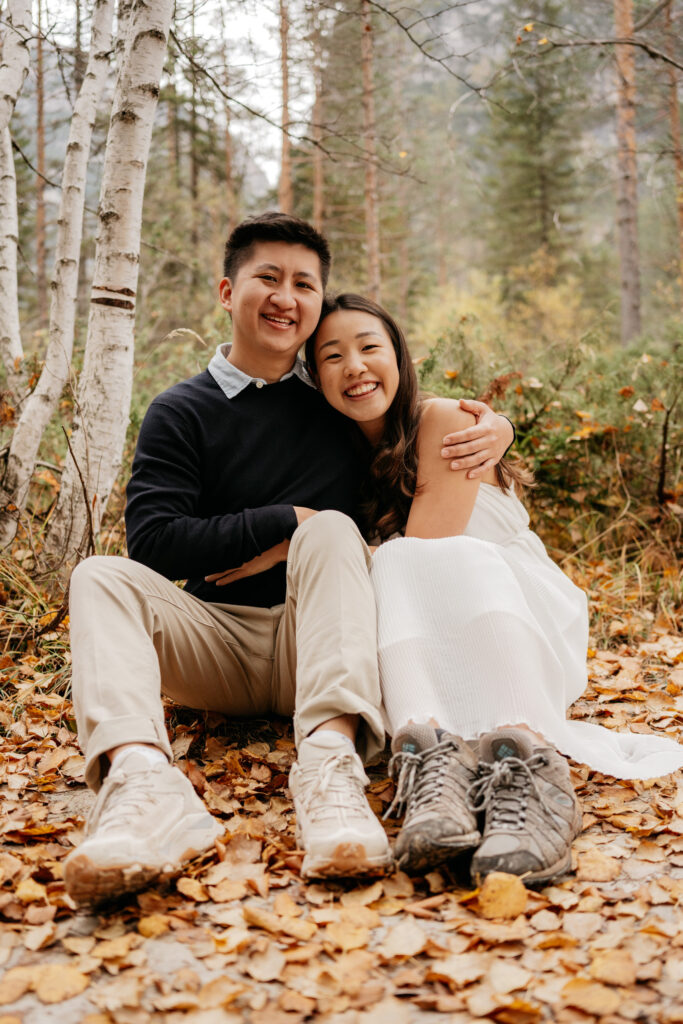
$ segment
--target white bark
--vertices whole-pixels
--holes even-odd
[[[85,357],[78,390],[77,413],[71,441],[74,456],[67,459],[57,506],[48,526],[44,551],[50,556],[71,563],[87,546],[89,517],[96,535],[121,462],[130,408],[134,345],[134,330],[144,186],[154,118],[174,0],[137,0],[131,11],[128,39],[116,86],[106,148],[98,214],[99,226]],[[79,472],[83,476],[87,498],[83,493]]]
[[[23,357],[18,308],[17,275],[17,255],[18,225],[15,169],[9,128],[5,126],[0,132],[0,355],[6,369],[8,386],[13,393],[21,381],[20,368]]]
[[[0,512],[0,548],[10,543],[16,532],[18,515],[25,507],[41,439],[69,377],[74,336],[87,166],[97,107],[106,78],[112,44],[112,28],[114,0],[95,0],[88,63],[72,116],[64,164],[53,277],[51,284],[51,301],[47,351],[43,368],[37,386],[24,402],[21,414],[13,434],[0,495],[0,508],[13,510]]]
[[[2,55],[0,62],[0,132],[8,126],[18,97],[29,69],[29,45],[31,29],[31,0],[8,0],[7,27],[3,42]]]
[[[8,387],[13,394],[19,391],[23,378],[20,368],[24,356],[19,323],[17,285],[17,245],[18,235],[16,181],[9,127],[9,122],[29,68],[29,43],[31,28],[31,0],[9,0],[0,63],[0,355],[6,370]]]

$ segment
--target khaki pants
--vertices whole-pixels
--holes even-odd
[[[369,575],[370,553],[354,523],[340,512],[324,511],[305,521],[295,532],[289,549],[286,603],[269,609],[202,602],[141,563],[117,556],[95,556],[79,564],[71,578],[70,609],[74,700],[80,742],[86,757],[86,781],[95,790],[101,785],[101,757],[107,750],[124,743],[151,743],[173,758],[164,723],[161,693],[186,706],[242,717],[267,713],[293,715],[297,743],[321,723],[343,713],[359,714],[358,750],[363,758],[372,757],[384,744],[377,662],[375,602]]]

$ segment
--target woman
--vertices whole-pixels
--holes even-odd
[[[570,843],[580,829],[581,816],[566,762],[556,749],[600,771],[623,778],[655,777],[683,766],[683,747],[663,737],[617,733],[591,724],[567,721],[565,711],[585,690],[588,625],[586,598],[549,558],[514,490],[522,474],[503,464],[479,481],[448,469],[438,455],[439,438],[473,422],[455,400],[421,398],[406,342],[396,323],[379,305],[350,293],[327,303],[315,335],[307,344],[308,367],[329,403],[356,423],[370,447],[370,469],[365,508],[367,533],[381,544],[374,556],[372,574],[377,596],[380,667],[388,730],[393,736],[390,772],[398,782],[394,806],[407,812],[396,850],[399,865],[421,871],[473,847],[472,874],[477,881],[494,869],[516,873],[533,883],[543,882],[571,866]],[[478,830],[477,811],[484,812],[483,837]]]

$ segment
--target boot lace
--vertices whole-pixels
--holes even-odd
[[[536,754],[525,760],[512,756],[492,763],[480,762],[478,769],[478,777],[468,789],[467,802],[472,812],[486,811],[487,826],[503,828],[518,831],[524,828],[529,797],[533,791],[543,812],[552,821],[552,816],[544,797],[538,788],[533,772],[547,764],[547,760],[542,754]]]
[[[356,755],[350,752],[330,755],[319,765],[315,766],[316,778],[304,799],[304,805],[313,820],[334,815],[333,806],[338,807],[343,806],[347,811],[363,813],[367,807],[364,789],[369,780],[360,767]]]
[[[394,798],[382,818],[400,817],[414,804],[424,808],[437,801],[441,794],[450,756],[458,750],[458,745],[450,738],[428,749],[415,753],[401,750],[392,756],[388,768],[389,776],[397,783]]]

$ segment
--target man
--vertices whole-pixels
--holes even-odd
[[[219,301],[232,317],[233,346],[221,346],[204,372],[169,389],[153,401],[143,422],[127,494],[126,523],[130,558],[97,557],[86,560],[73,573],[71,587],[73,694],[88,784],[98,792],[84,841],[65,861],[67,891],[77,900],[96,900],[137,888],[210,845],[222,831],[173,760],[164,724],[161,692],[182,704],[238,716],[293,713],[298,759],[290,775],[305,877],[383,872],[391,861],[386,836],[367,803],[362,762],[384,747],[376,653],[374,598],[368,574],[371,555],[353,520],[363,467],[347,425],[312,387],[296,353],[317,324],[331,260],[326,240],[308,224],[280,213],[268,213],[240,224],[228,239]],[[443,455],[462,465],[497,462],[512,438],[512,425],[480,406],[481,421]],[[172,580],[188,580],[183,591]]]

